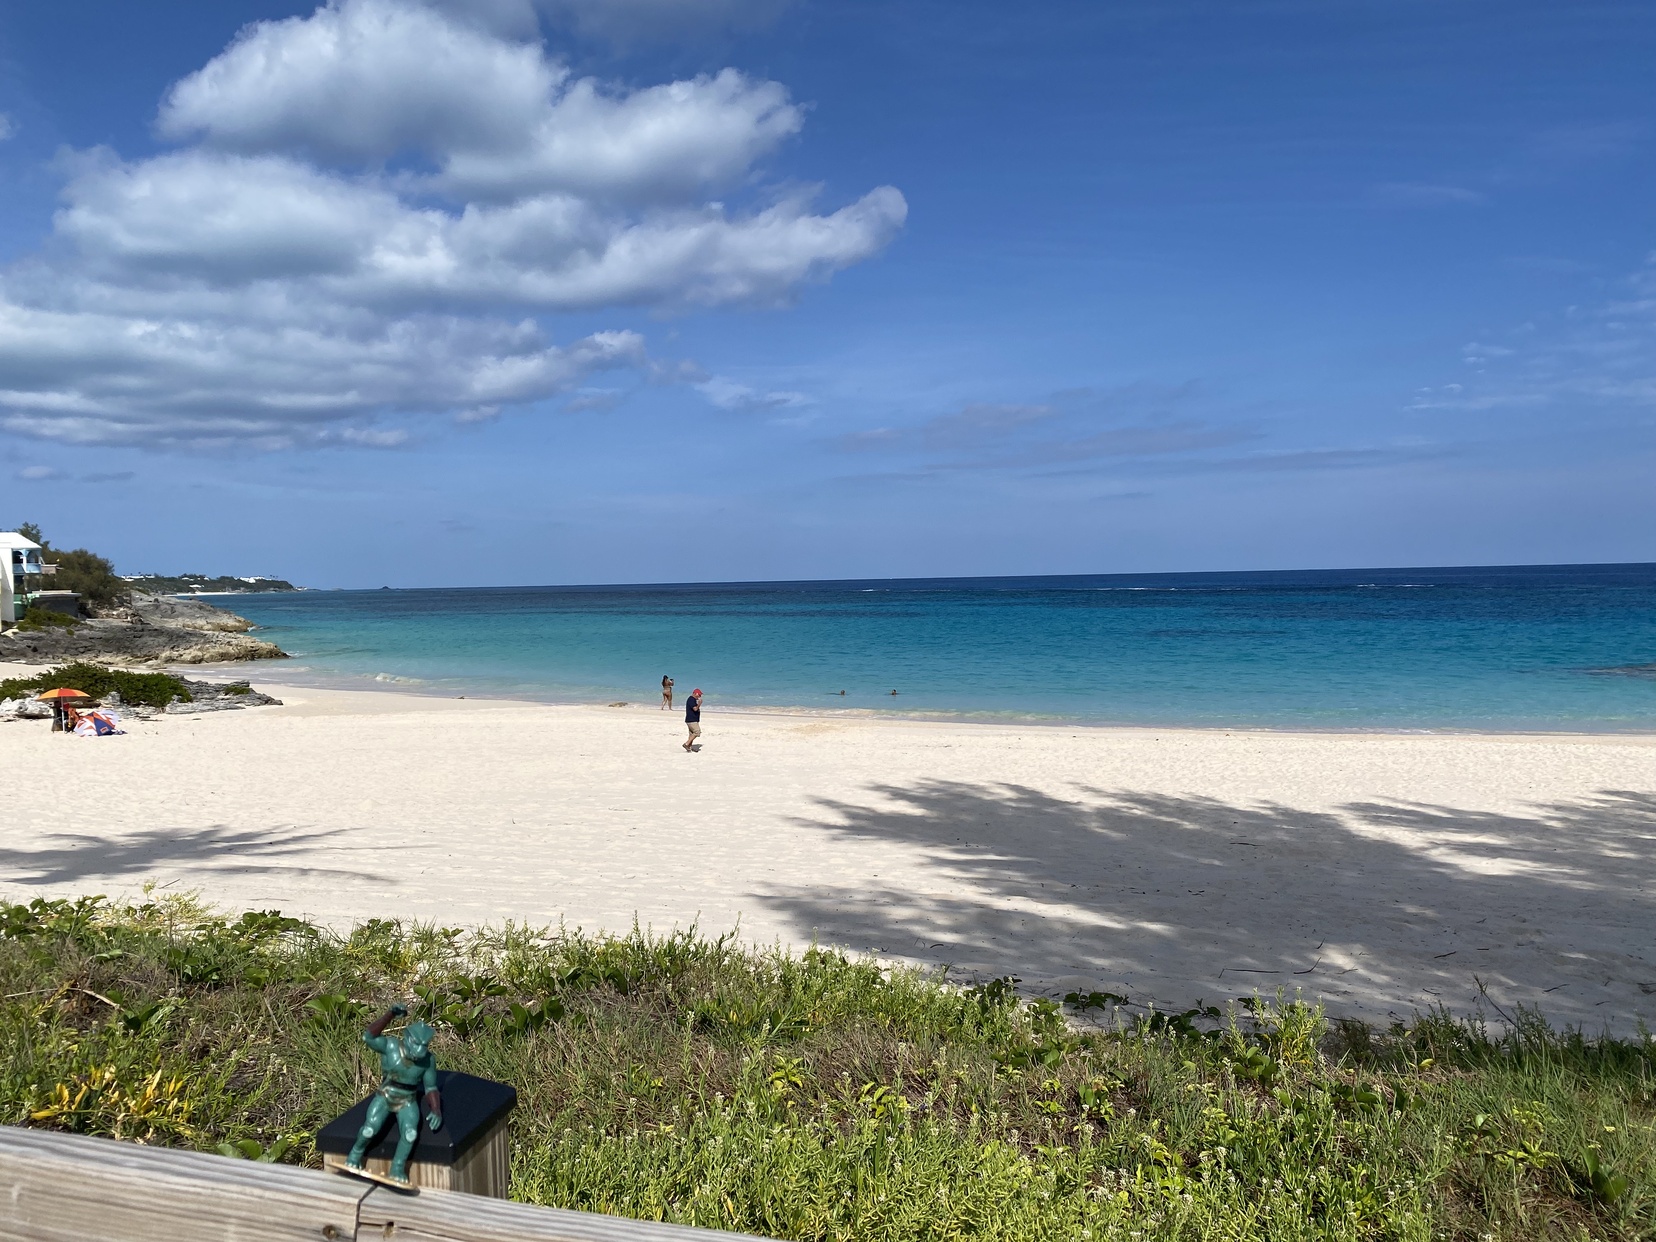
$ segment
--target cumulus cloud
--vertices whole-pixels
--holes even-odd
[[[175,141],[199,138],[219,148],[244,152],[290,150],[345,161],[387,158],[406,148],[439,154],[458,147],[509,146],[521,140],[526,120],[542,108],[565,71],[545,59],[538,45],[505,40],[406,0],[355,0],[318,9],[312,16],[250,24],[224,52],[167,91],[156,123],[159,134]]]
[[[0,427],[14,432],[78,443],[220,448],[242,443],[268,449],[339,442],[383,448],[403,440],[394,431],[362,425],[387,414],[431,413],[529,401],[566,389],[598,370],[645,362],[643,339],[633,332],[597,333],[565,347],[549,346],[537,325],[439,316],[410,317],[316,328],[296,324],[214,323],[201,320],[146,322],[92,313],[22,312],[0,305],[0,375],[10,380],[0,392]],[[50,387],[17,383],[32,374],[50,381]]]
[[[434,167],[428,185],[462,196],[512,199],[535,193],[562,193],[669,202],[734,180],[801,128],[804,115],[778,83],[752,80],[735,70],[634,90],[609,89],[593,78],[575,79],[535,44],[510,42],[404,0],[350,0],[312,15],[250,26],[224,54],[173,86],[162,106],[157,129],[165,137],[241,153],[281,151],[348,165],[416,155]]]
[[[880,186],[835,211],[819,212],[808,189],[732,207],[707,195],[752,184],[758,162],[799,131],[804,116],[782,86],[731,71],[631,90],[573,76],[538,44],[511,37],[512,5],[485,6],[470,15],[418,0],[334,0],[307,17],[257,23],[165,95],[156,130],[177,149],[135,161],[101,148],[64,157],[65,187],[48,256],[18,264],[0,278],[0,429],[77,442],[192,446],[402,443],[405,416],[446,413],[468,422],[579,387],[599,370],[653,367],[639,336],[603,331],[569,344],[554,343],[537,316],[565,311],[786,303],[809,283],[877,254],[903,225],[907,206],[898,190]],[[714,390],[709,399],[774,404],[798,396]]]
[[[426,305],[435,299],[551,310],[587,310],[619,305],[680,306],[784,302],[803,283],[876,254],[900,226],[906,209],[900,193],[886,186],[829,215],[812,214],[809,198],[791,197],[739,217],[704,204],[629,216],[570,195],[537,195],[502,204],[470,203],[458,213],[410,202],[379,181],[364,183],[277,155],[244,156],[192,149],[131,164],[94,154],[68,186],[69,204],[57,214],[57,232],[75,245],[90,269],[148,306],[156,304],[163,281],[176,305],[193,279],[197,304],[218,306],[227,288],[243,300],[261,282],[281,281],[337,304],[385,308]]]

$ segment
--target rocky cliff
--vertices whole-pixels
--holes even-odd
[[[273,643],[247,634],[255,626],[244,618],[196,599],[178,599],[135,592],[131,602],[115,616],[86,619],[72,626],[55,626],[34,630],[10,630],[0,637],[0,661],[47,663],[81,660],[120,665],[137,663],[194,664],[284,658],[288,655]]]

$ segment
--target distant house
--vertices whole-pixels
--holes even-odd
[[[0,574],[0,623],[12,624],[22,616],[31,601],[41,590],[43,576],[56,571],[56,566],[43,564],[40,545],[15,532],[0,532],[0,555],[6,563],[6,572]]]

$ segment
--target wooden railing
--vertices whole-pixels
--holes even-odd
[[[325,1242],[395,1239],[405,1242],[719,1242],[736,1242],[742,1235],[533,1206],[435,1189],[407,1196],[351,1178],[312,1170],[0,1125],[0,1241],[13,1242]]]

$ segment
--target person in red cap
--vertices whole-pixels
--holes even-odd
[[[682,747],[688,752],[694,749],[701,734],[700,714],[702,694],[701,688],[693,689],[686,702],[686,711],[685,718],[688,729],[688,738]]]

